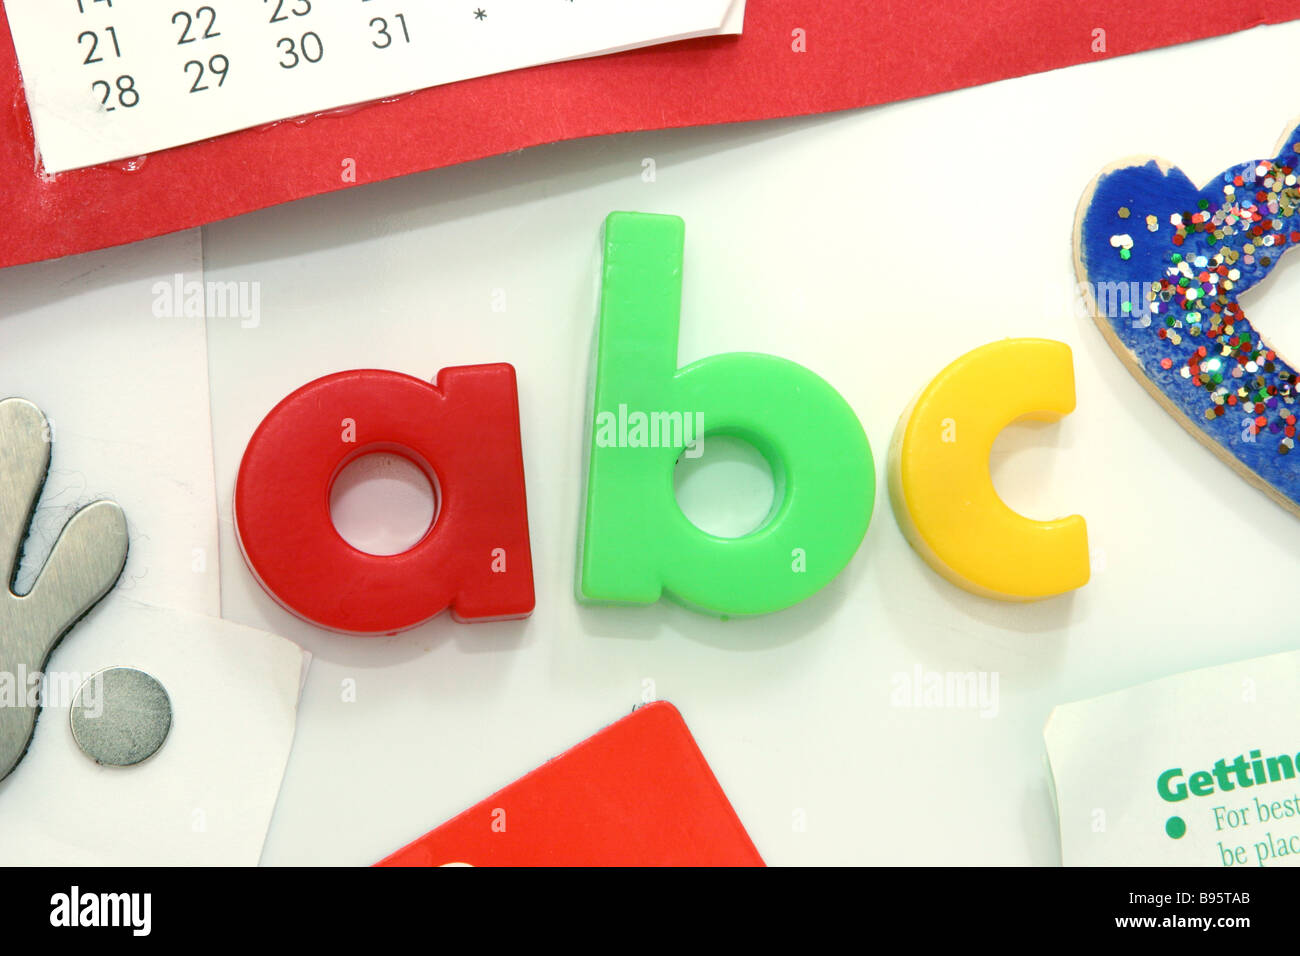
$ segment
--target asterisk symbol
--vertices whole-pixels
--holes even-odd
[[[481,8],[475,9],[474,15],[477,20],[483,20],[486,18],[487,14],[485,10]]]

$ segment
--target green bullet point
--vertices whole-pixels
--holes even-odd
[[[1185,834],[1187,829],[1185,821],[1180,816],[1173,816],[1168,819],[1165,826],[1166,834],[1173,839],[1181,839]]]

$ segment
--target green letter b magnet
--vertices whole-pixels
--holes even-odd
[[[749,353],[718,354],[677,369],[685,223],[679,217],[615,212],[606,221],[586,506],[577,596],[586,603],[650,604],[664,593],[697,610],[724,616],[760,614],[789,607],[815,594],[847,565],[867,531],[874,499],[874,468],[868,440],[855,413],[833,387],[808,369],[777,356]],[[751,443],[766,459],[776,480],[774,509],[760,528],[740,538],[721,538],[702,531],[686,519],[674,496],[674,467],[683,454],[699,454],[699,443],[709,435],[730,435]]]

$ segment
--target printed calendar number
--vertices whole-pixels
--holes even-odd
[[[193,15],[184,10],[178,11],[172,15],[171,23],[181,25],[181,33],[176,45],[181,45],[196,42],[201,39],[209,39],[221,36],[220,32],[215,29],[216,19],[216,11],[210,6],[199,6]],[[197,27],[202,27],[202,33],[197,32]],[[191,33],[193,27],[195,32]]]
[[[273,23],[282,22],[289,19],[290,14],[300,17],[308,15],[312,8],[311,0],[263,0],[264,3],[274,3],[274,9],[268,22]]]
[[[194,93],[203,91],[213,88],[204,81],[205,73],[209,74],[209,81],[214,75],[217,79],[217,88],[223,85],[229,70],[229,60],[224,54],[216,54],[209,58],[206,68],[203,62],[199,60],[191,60],[186,62],[184,70],[188,77],[194,67],[194,78],[189,92]]]
[[[278,40],[276,45],[285,54],[278,63],[283,69],[293,69],[303,62],[312,63],[318,63],[324,56],[323,44],[318,34],[309,30],[297,41],[289,37],[284,37]]]
[[[389,32],[390,28],[387,19],[383,17],[373,17],[369,23],[370,28],[377,30],[377,35],[371,42],[376,49],[385,49],[391,47],[394,41],[394,34]],[[401,41],[410,44],[410,37],[404,14],[397,13],[392,16],[400,28]],[[379,42],[382,37],[383,42]]]
[[[81,32],[78,36],[77,41],[79,45],[84,45],[85,41],[89,40],[89,47],[82,65],[89,65],[104,62],[104,54],[99,52],[100,38],[96,31],[87,30]],[[121,58],[121,52],[115,28],[107,25],[103,30],[111,42],[112,56]]]
[[[92,83],[92,90],[98,91],[102,88],[103,93],[99,103],[106,112],[115,110],[119,104],[124,108],[132,108],[139,103],[140,95],[135,86],[135,78],[128,73],[117,77],[113,84],[103,80],[97,80]]]

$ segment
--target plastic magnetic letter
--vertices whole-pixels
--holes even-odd
[[[444,368],[434,384],[389,370],[352,370],[325,376],[299,388],[272,409],[251,437],[239,468],[234,509],[237,537],[248,566],[263,588],[286,609],[325,629],[361,635],[388,634],[414,627],[450,607],[457,621],[481,621],[527,617],[535,606],[515,372],[508,363]],[[337,533],[330,514],[330,490],[343,468],[361,456],[379,452],[402,455],[424,471],[438,495],[435,520],[420,541],[401,554],[380,556],[356,550]]]
[[[934,569],[954,583],[977,594],[1007,601],[1031,601],[1082,587],[1089,580],[1089,553],[1085,520],[1077,515],[1050,521],[1032,521],[1009,508],[996,493],[988,466],[996,435],[1015,420],[1055,421],[1075,409],[1075,390],[1071,351],[1066,344],[1046,339],[1019,338],[990,343],[965,354],[939,373],[922,391],[900,418],[890,450],[889,481],[893,507],[907,540]]]
[[[804,367],[770,354],[734,353],[711,356],[679,369],[677,361],[685,223],[673,216],[613,212],[605,224],[604,259],[585,516],[577,593],[586,603],[649,604],[665,593],[689,608],[722,616],[766,613],[789,607],[815,594],[846,566],[867,532],[876,485],[871,451],[860,421],[847,403],[826,381]],[[740,538],[723,538],[701,531],[686,518],[674,498],[674,467],[682,455],[699,456],[706,436],[729,435],[749,442],[766,458],[776,482],[775,505],[762,527]]]

